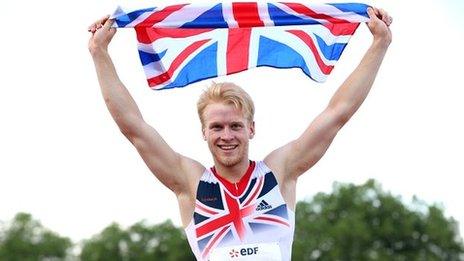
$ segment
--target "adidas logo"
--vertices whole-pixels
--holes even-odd
[[[256,211],[260,211],[270,209],[273,207],[264,200],[263,199],[257,207],[256,206]]]

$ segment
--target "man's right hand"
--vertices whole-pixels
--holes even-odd
[[[116,28],[112,28],[113,20],[109,19],[109,14],[101,19],[98,20],[88,27],[88,31],[92,33],[92,35],[89,40],[88,47],[91,54],[94,55],[100,52],[107,52],[108,46],[116,32]]]

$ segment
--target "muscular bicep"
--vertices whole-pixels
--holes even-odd
[[[289,178],[296,178],[300,175],[308,170],[321,159],[329,147],[338,132],[344,124],[346,122],[341,111],[329,108],[328,108],[315,118],[301,136],[291,142],[272,152],[266,159],[268,164],[281,171],[284,179]]]
[[[182,193],[190,189],[193,179],[202,172],[203,166],[199,163],[193,160],[183,156],[173,150],[153,127],[149,125],[142,120],[134,124],[132,133],[126,136],[135,147],[146,164],[152,172],[164,185],[177,194]]]

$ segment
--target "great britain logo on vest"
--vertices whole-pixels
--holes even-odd
[[[114,26],[122,28],[135,28],[137,35],[139,55],[150,87],[155,90],[181,87],[200,80],[240,72],[254,67],[267,66],[278,68],[299,68],[312,79],[323,83],[340,57],[350,38],[361,22],[368,22],[367,5],[354,3],[320,4],[311,4],[276,2],[229,2],[217,3],[183,4],[161,7],[155,7],[131,11],[119,8],[112,17],[116,22]]]

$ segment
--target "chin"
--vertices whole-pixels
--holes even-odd
[[[242,159],[239,157],[218,157],[217,160],[219,163],[227,167],[231,167],[236,165],[241,162]]]

